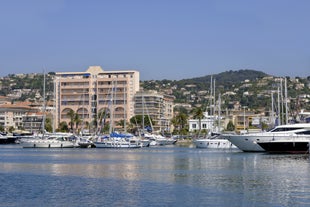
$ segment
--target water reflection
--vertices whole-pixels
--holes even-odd
[[[103,179],[112,181],[113,185],[108,187],[115,188],[124,194],[129,194],[133,197],[127,201],[136,206],[144,191],[153,194],[147,197],[151,200],[164,195],[168,202],[172,202],[178,199],[188,203],[193,202],[197,203],[212,202],[221,205],[234,203],[230,206],[266,206],[270,204],[277,206],[305,206],[310,205],[310,168],[308,155],[273,155],[262,153],[245,153],[238,151],[214,151],[191,148],[145,148],[147,149],[125,150],[82,149],[44,150],[0,149],[0,171],[5,173],[18,174],[25,174],[41,176],[53,176],[67,178],[88,179]],[[87,191],[102,190],[109,196],[111,189],[103,187],[96,182],[87,182],[84,187]],[[117,185],[123,182],[127,185]]]

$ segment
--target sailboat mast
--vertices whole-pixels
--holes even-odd
[[[111,134],[113,130],[114,114],[114,107],[115,91],[115,83],[116,82],[112,81],[112,88],[110,102],[110,121],[109,130],[109,134]]]
[[[280,82],[280,89],[281,103],[281,117],[282,115],[281,120],[283,118],[284,119],[283,115],[284,113],[284,108],[283,93],[283,81],[281,77]]]
[[[127,118],[126,113],[126,90],[125,83],[124,81],[124,86],[123,91],[124,95],[123,93],[124,105],[124,129],[125,133],[127,133],[126,122]]]
[[[54,134],[55,132],[55,120],[56,116],[55,118],[56,114],[56,91],[55,93],[56,87],[56,81],[54,81],[53,88],[53,106],[54,104],[53,109],[54,112],[52,116],[53,116],[52,131]],[[55,77],[54,78],[55,80]]]
[[[46,105],[46,101],[45,96],[46,98],[45,89],[46,91],[45,86],[46,81],[45,78],[45,71],[43,71],[43,113],[42,128],[42,132],[44,136],[45,128],[45,122],[46,116],[45,118]]]
[[[280,89],[278,86],[278,125],[281,125],[281,120],[280,105]]]
[[[275,123],[274,122],[274,96],[272,91],[271,94],[271,120],[272,126],[273,128]]]
[[[286,117],[285,115],[286,119],[286,124],[288,124],[288,110],[287,95],[287,80],[285,77],[285,111]]]
[[[144,118],[145,114],[144,109],[145,104],[144,101],[144,91],[142,91],[142,128],[144,132],[145,126],[145,122]]]
[[[214,96],[216,96],[215,91],[215,84],[216,80],[214,77],[214,82],[213,91],[214,89],[213,96],[213,101],[214,105],[213,109],[214,111],[213,112],[214,117],[215,115],[215,109],[216,105],[215,101],[216,97]]]
[[[221,130],[221,95],[219,92],[218,99],[218,132],[222,131]]]
[[[211,75],[210,89],[210,116],[212,116],[212,103],[213,97],[212,99],[213,91],[213,78]]]

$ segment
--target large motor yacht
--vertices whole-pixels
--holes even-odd
[[[267,132],[244,134],[238,135],[228,134],[222,135],[223,137],[227,139],[241,150],[247,152],[261,152],[266,151],[257,143],[260,142],[266,142],[276,140],[283,140],[291,137],[298,136],[298,134],[302,134],[302,133],[307,131],[310,130],[310,123],[298,123],[296,124],[280,125]]]

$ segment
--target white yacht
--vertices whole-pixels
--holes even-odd
[[[221,149],[236,149],[238,148],[229,141],[227,139],[221,138],[221,135],[217,134],[214,135],[210,136],[206,138],[198,139],[195,140],[194,143],[197,148],[204,148]]]
[[[236,135],[228,134],[222,135],[223,137],[227,139],[241,150],[247,152],[261,152],[265,151],[259,144],[258,146],[258,142],[263,142],[282,139],[287,139],[285,138],[291,137],[297,134],[310,129],[310,123],[297,123],[299,124],[294,124],[282,125],[278,126],[267,132],[255,133]]]
[[[195,146],[198,148],[204,148],[221,149],[237,149],[237,147],[229,141],[226,139],[218,139],[220,138],[214,139],[207,138],[203,139],[198,139],[194,141]]]
[[[159,134],[153,134],[145,133],[144,136],[145,138],[150,140],[150,145],[153,146],[158,145],[162,146],[167,145],[172,145],[176,143],[176,140],[172,138],[168,138],[163,136]]]
[[[98,140],[93,144],[97,147],[95,148],[140,148],[142,147],[142,143],[135,139],[125,138],[115,137],[112,137],[108,138],[98,138]]]
[[[75,141],[73,140],[70,139],[72,138],[65,136],[50,136],[46,138],[41,138],[25,139],[21,139],[20,141],[20,145],[24,148],[72,148],[76,146]]]

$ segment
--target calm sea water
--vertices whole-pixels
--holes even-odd
[[[0,206],[192,206],[237,206],[280,206],[310,206],[310,164],[309,155],[272,155],[264,153],[244,153],[237,150],[231,151],[215,150],[173,146],[123,150],[113,149],[23,149],[18,145],[0,145]]]

